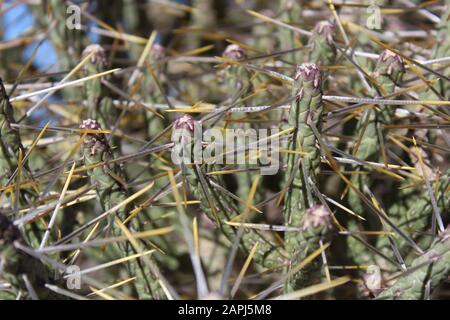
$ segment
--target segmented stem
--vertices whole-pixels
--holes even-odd
[[[336,56],[336,48],[334,44],[334,38],[336,34],[336,29],[335,25],[330,22],[326,21],[321,21],[316,24],[311,37],[308,44],[310,46],[311,50],[309,54],[309,62],[312,63],[320,64],[329,65],[335,60]]]
[[[428,251],[414,260],[406,274],[402,276],[391,286],[380,293],[377,299],[389,299],[414,300],[423,299],[425,296],[425,291],[428,290],[431,292],[443,281],[450,275],[450,227],[447,228],[432,245]]]
[[[199,127],[199,123],[187,114],[175,121],[172,138],[175,143],[182,147],[180,154],[191,155],[191,160],[181,163],[183,174],[193,195],[200,201],[200,206],[202,210],[208,217],[221,231],[228,239],[232,244],[235,239],[238,231],[226,223],[235,217],[238,212],[231,198],[219,191],[215,190],[205,173],[216,167],[212,164],[208,165],[207,164],[201,165],[194,163],[194,156],[195,152],[199,152],[198,145],[199,141],[194,141],[194,137],[198,136],[201,140],[201,135],[194,135],[194,131]],[[254,229],[244,229],[240,241],[240,247],[244,253],[248,254],[254,245],[258,242],[258,249],[254,256],[253,260],[257,263],[267,268],[276,268],[282,266],[285,262],[285,258],[280,247],[273,243],[269,237]],[[219,177],[218,181],[223,184]]]
[[[280,21],[290,24],[298,24],[299,21],[301,21],[302,13],[302,6],[300,1],[290,0],[281,0],[279,9],[282,13],[279,17]],[[293,31],[283,27],[279,27],[278,35],[279,43],[279,47],[280,51],[292,49],[300,47],[301,42],[297,34]],[[295,51],[297,52],[288,53],[283,56],[284,60],[291,63],[298,64],[302,62],[303,56],[302,51]]]
[[[308,184],[310,179],[315,185],[318,181],[318,175],[320,171],[320,152],[316,144],[316,138],[311,127],[312,123],[319,131],[321,127],[321,119],[323,108],[321,86],[321,74],[316,64],[303,64],[297,68],[292,94],[297,97],[291,107],[288,120],[289,126],[294,128],[293,136],[288,146],[288,150],[305,152],[301,157],[298,153],[289,154],[287,160],[287,167],[286,182],[293,182],[287,186],[283,211],[286,227],[299,227],[305,222],[307,210],[318,211],[312,209],[315,205],[315,201],[312,196],[311,188]],[[294,267],[310,253],[318,248],[320,239],[327,228],[320,228],[316,231],[314,227],[308,232],[285,232],[285,246],[290,259],[291,266]],[[290,276],[286,286],[285,291],[292,291],[303,285],[308,279],[309,273],[304,270]]]
[[[107,89],[101,82],[101,78],[99,77],[86,81],[84,86],[87,102],[88,114],[88,118],[94,119],[99,122],[102,128],[110,128],[114,127],[118,118],[119,114],[118,110],[113,106],[111,98]],[[83,58],[91,54],[92,54],[89,60],[85,63],[84,68],[85,77],[86,76],[94,75],[103,72],[106,65],[106,54],[103,48],[97,44],[88,45],[83,52]]]
[[[357,159],[369,161],[375,161],[382,160],[378,130],[381,130],[383,137],[385,132],[379,128],[381,124],[388,124],[392,122],[391,119],[396,109],[391,106],[381,106],[381,111],[376,111],[372,109],[366,110],[358,122],[355,131],[360,138],[360,142],[354,155]],[[395,86],[401,78],[404,72],[404,64],[402,58],[389,50],[386,50],[381,53],[373,76],[377,82],[377,86],[382,95],[393,94]],[[362,202],[355,190],[349,190],[348,199],[351,208],[357,213],[363,213],[363,208]],[[358,190],[362,190],[365,185],[370,188],[371,176],[365,175],[356,175],[352,177],[351,181]]]
[[[91,183],[96,185],[96,191],[103,210],[106,211],[112,208],[127,199],[127,193],[125,185],[124,176],[120,166],[107,162],[114,159],[111,149],[103,133],[88,133],[83,143],[83,152],[84,164],[87,166],[93,166],[88,171]],[[158,279],[146,268],[141,265],[140,261],[132,260],[128,263],[128,269],[131,276],[136,276],[135,287],[140,299],[157,299],[161,298],[160,285]],[[98,122],[92,119],[87,119],[80,125],[80,129],[97,130],[102,130]],[[124,258],[135,253],[129,242],[117,244]],[[108,220],[108,226],[112,231],[115,236],[122,236],[121,230],[114,221],[116,217],[112,215]],[[115,215],[122,221],[126,220],[128,211],[126,207],[121,207]],[[129,229],[136,233],[141,227],[136,217],[130,221]]]
[[[5,290],[0,288],[0,300],[15,300],[19,293],[26,297],[31,298],[28,293],[27,287],[24,280],[24,275],[32,285],[38,298],[43,299],[58,299],[59,297],[55,295],[44,286],[46,283],[50,283],[53,275],[42,262],[26,254],[15,247],[14,243],[25,243],[18,228],[4,215],[0,213],[0,283],[6,286]]]

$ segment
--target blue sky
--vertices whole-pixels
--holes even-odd
[[[34,20],[26,4],[20,4],[9,10],[3,15],[2,23],[3,33],[3,40],[6,41],[20,37],[25,31],[33,27],[34,23]],[[46,70],[51,66],[56,64],[57,60],[57,55],[50,41],[46,40],[41,45],[34,60],[33,65],[40,70]],[[28,45],[22,53],[22,59],[26,61],[30,58],[35,48],[38,43],[36,41],[35,43]],[[6,5],[8,5],[13,1],[6,1]]]

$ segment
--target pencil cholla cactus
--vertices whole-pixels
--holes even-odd
[[[313,33],[309,41],[309,45],[311,50],[309,56],[309,62],[319,64],[323,64],[328,65],[332,63],[335,59],[336,55],[336,48],[334,44],[336,33],[336,28],[334,24],[328,21],[321,21],[316,24]]]
[[[439,235],[428,251],[415,259],[408,270],[396,280],[394,284],[380,293],[377,299],[385,299],[416,300],[424,298],[427,290],[429,290],[431,294],[436,287],[445,279],[447,279],[450,273],[450,226]]]
[[[226,223],[238,215],[238,211],[233,200],[225,194],[217,190],[212,186],[206,173],[215,168],[215,164],[203,164],[201,165],[193,158],[187,163],[183,162],[181,165],[182,170],[191,191],[196,199],[200,201],[200,207],[207,216],[220,230],[228,239],[232,244],[237,235],[237,229]],[[258,249],[254,257],[255,262],[267,268],[275,268],[279,267],[285,263],[285,257],[280,247],[268,240],[270,237],[262,232],[252,229],[245,228],[240,240],[240,247],[244,253],[248,254],[255,244],[258,243]],[[184,115],[173,122],[174,130],[183,130],[184,134],[178,135],[173,131],[172,138],[176,137],[181,140],[175,142],[181,143],[184,151],[192,156],[199,150],[194,150],[195,146],[194,135],[195,130],[201,125],[191,115]],[[185,134],[191,134],[190,140],[183,138]],[[218,178],[217,182],[223,185],[223,180]]]
[[[283,0],[279,2],[279,11],[283,13],[280,15],[279,19],[286,23],[296,23],[301,20],[303,8],[301,1],[291,0]],[[292,49],[298,47],[300,37],[293,31],[286,28],[279,28],[278,32],[279,46],[280,51]],[[296,64],[302,63],[303,54],[301,51],[297,51],[285,55],[286,61]]]
[[[243,65],[239,65],[240,61],[248,57],[245,50],[240,45],[232,44],[227,46],[223,53],[223,57],[236,62],[236,65],[232,64],[224,70],[225,74],[224,75],[226,84],[227,94],[230,101],[240,98],[246,99],[244,103],[246,106],[255,101],[254,99],[249,100],[248,98],[253,92],[253,84],[251,80],[252,74]],[[236,175],[238,187],[237,194],[241,199],[245,199],[249,193],[251,184],[255,177],[256,173],[249,171],[244,171]],[[246,122],[238,125],[242,132],[248,129],[257,129],[257,125]],[[245,134],[237,136],[237,146],[245,146],[246,140]],[[258,191],[255,197],[255,201],[258,202],[261,200],[260,193]],[[247,164],[244,169],[250,169]]]
[[[58,299],[58,297],[45,287],[45,284],[51,283],[51,273],[41,261],[27,254],[16,247],[16,243],[26,244],[19,229],[2,213],[0,213],[0,284],[7,285],[5,289],[0,288],[0,300],[14,300],[18,296],[23,295],[29,298],[29,292],[25,283],[24,276],[32,284],[37,296],[42,299]]]
[[[427,233],[431,228],[434,217],[434,211],[432,202],[429,192],[425,186],[402,189],[397,193],[397,199],[388,209],[388,213],[391,220],[397,225],[402,226],[403,229],[411,232],[411,236],[416,240],[421,242],[421,247],[425,249],[430,246],[432,238]],[[431,187],[433,191],[437,207],[440,212],[444,213],[450,211],[450,198],[447,196],[450,185],[450,169],[446,174],[438,176],[434,179],[429,176],[426,178],[432,180]],[[391,243],[387,237],[378,237],[376,244],[377,248],[384,254],[389,257],[395,258],[395,254],[392,250]],[[396,238],[396,244],[400,253],[408,263],[411,258],[409,257],[410,247],[403,238]]]
[[[0,60],[0,101],[0,299],[88,298],[135,299],[224,299],[301,297],[316,299],[440,299],[448,297],[449,251],[450,192],[448,105],[450,94],[450,0],[428,1],[426,8],[413,1],[403,1],[408,10],[395,10],[383,16],[383,31],[375,26],[384,5],[395,1],[366,0],[358,12],[344,1],[216,1],[212,0],[170,1],[137,0],[105,1],[20,1],[15,0],[0,15],[2,21],[21,13],[32,25],[4,24]],[[83,269],[82,290],[73,290],[80,277],[66,269]],[[95,270],[95,276],[83,275]],[[95,16],[98,26],[91,25]]]
[[[450,1],[446,0],[445,3],[445,10],[444,14],[440,18],[440,22],[438,26],[438,31],[435,44],[432,50],[431,58],[434,59],[448,57],[450,53],[450,43],[449,39],[450,31]],[[435,99],[440,98],[439,95],[441,95],[448,100],[450,97],[450,86],[449,81],[440,81],[433,86],[434,90],[428,89],[427,87],[426,91],[421,94],[421,98],[427,100]],[[445,68],[440,71],[447,76],[450,76],[450,72],[448,68]]]
[[[252,88],[250,80],[251,76],[249,71],[242,65],[241,66],[239,61],[244,59],[247,57],[246,52],[243,48],[236,44],[232,44],[227,46],[223,53],[223,57],[227,59],[232,61],[225,71],[225,80],[227,93],[230,98],[235,98],[236,93],[241,93],[238,98],[247,96],[252,92]]]
[[[10,180],[12,175],[18,168],[20,154],[24,158],[26,155],[26,150],[23,146],[21,136],[18,129],[13,127],[17,123],[14,114],[13,107],[7,94],[2,80],[0,77],[0,183],[2,187],[6,187],[7,183],[13,184],[15,180]],[[41,227],[30,224],[25,227],[24,236],[29,243],[34,246],[38,246],[40,242],[40,237]],[[36,200],[37,196],[35,190],[27,187],[28,191],[18,187],[18,204],[25,204]],[[28,163],[23,163],[23,173],[25,177],[32,178],[31,170]]]
[[[84,88],[86,96],[88,109],[88,117],[96,120],[104,128],[110,128],[114,126],[119,114],[116,108],[113,106],[111,97],[109,95],[108,91],[101,82],[101,78],[97,77],[86,81]],[[107,63],[105,50],[99,44],[91,44],[84,49],[82,56],[84,58],[91,54],[90,57],[83,67],[84,74],[87,76],[92,76],[100,73],[104,71]]]
[[[294,151],[298,150],[306,153],[302,158],[296,153],[289,153],[287,159],[288,168],[285,181],[288,182],[292,181],[285,192],[284,215],[285,225],[289,227],[300,227],[303,222],[307,226],[314,226],[315,218],[319,218],[321,213],[326,212],[321,209],[312,212],[314,205],[309,182],[317,183],[320,169],[320,152],[316,143],[316,138],[311,125],[315,126],[319,131],[321,127],[321,119],[323,108],[321,87],[322,83],[320,69],[314,64],[304,64],[297,67],[292,92],[296,99],[291,106],[288,122],[290,127],[294,128],[292,139],[289,143],[288,149]],[[295,232],[285,232],[285,246],[291,260],[292,267],[306,257],[308,253],[319,245],[318,239],[312,236],[314,243],[310,243],[305,238],[307,234]],[[284,290],[289,291],[297,289],[307,280],[306,272],[301,271],[297,274],[291,276]],[[323,218],[327,217],[326,213]],[[304,215],[308,212],[308,216]]]
[[[107,162],[114,159],[111,149],[99,123],[93,119],[85,119],[80,126],[80,130],[91,130],[86,135],[83,142],[83,157],[86,166],[91,166],[88,173],[92,184],[96,184],[96,191],[103,210],[106,211],[121,203],[127,199],[128,194],[123,180],[124,176],[121,167],[114,163]],[[161,297],[160,287],[159,283],[154,274],[147,269],[142,267],[137,260],[130,260],[127,266],[131,276],[136,276],[135,287],[138,294],[141,299],[157,299]],[[112,230],[114,236],[122,236],[122,231],[116,224],[114,215],[108,216],[108,228]],[[131,245],[128,243],[119,243],[119,248],[123,258],[135,253]],[[117,217],[122,221],[126,220],[128,213],[127,207],[122,206],[117,212]],[[130,220],[129,228],[133,231],[139,230],[140,226],[137,218]]]
[[[166,49],[160,44],[154,43],[151,48],[145,65],[146,67],[142,75],[142,81],[140,93],[144,102],[150,104],[165,103],[165,98],[164,96],[167,92],[167,73],[168,63],[164,60],[167,56]],[[161,117],[148,110],[144,110],[147,128],[148,139],[151,139],[158,135],[165,127],[168,123],[167,119],[161,119]]]
[[[360,138],[358,149],[353,151],[354,156],[358,159],[369,161],[375,161],[382,160],[380,149],[381,143],[378,137],[380,136],[381,124],[386,124],[391,123],[391,119],[395,109],[390,106],[382,106],[382,110],[379,112],[370,109],[365,111],[358,122],[355,132]],[[388,50],[384,50],[380,55],[374,73],[374,77],[378,84],[380,90],[383,94],[388,95],[394,93],[395,86],[401,78],[405,70],[403,60],[400,56]],[[362,202],[354,191],[350,189],[349,194],[349,201],[351,208],[358,213],[363,213],[363,207]],[[371,177],[367,175],[358,175],[352,177],[352,182],[359,190],[363,190],[364,185],[370,188]]]
[[[17,167],[17,161],[18,153],[22,146],[21,139],[18,130],[12,128],[12,126],[15,122],[12,106],[7,95],[2,79],[0,77],[0,136],[1,140],[0,157],[0,174],[2,185],[6,184],[10,176]]]
[[[386,49],[380,55],[374,73],[374,77],[377,81],[382,95],[388,95],[394,92],[395,87],[399,82],[402,78],[405,71],[404,62],[402,57],[391,51]],[[377,119],[385,123],[390,123],[392,116],[395,111],[395,109],[389,106],[385,106]]]

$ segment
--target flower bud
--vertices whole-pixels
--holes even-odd
[[[90,63],[95,66],[102,68],[106,65],[106,55],[105,51],[102,46],[101,46],[97,44],[91,44],[86,47],[83,52],[82,55],[83,58],[87,57],[88,55],[92,54],[89,60]]]
[[[325,206],[321,205],[316,205],[307,209],[304,216],[303,221],[302,229],[305,231],[317,231],[321,233],[327,231],[332,228],[332,221],[331,223],[332,218],[331,213]]]
[[[297,67],[296,72],[293,80],[307,82],[312,82],[312,89],[316,89],[320,88],[321,78],[321,74],[319,69],[316,64],[312,63],[305,63]]]
[[[246,58],[246,54],[244,49],[243,48],[236,44],[232,44],[228,46],[227,47],[223,53],[223,56],[232,60],[241,60]]]
[[[90,148],[90,155],[95,155],[97,151],[105,151],[108,147],[108,143],[104,133],[87,133],[83,143],[85,148]],[[79,127],[80,129],[89,130],[100,130],[102,129],[100,125],[96,120],[92,119],[85,119]]]
[[[390,50],[384,50],[380,55],[377,63],[376,72],[380,75],[384,75],[390,78],[394,82],[398,82],[405,71],[403,58]]]
[[[192,116],[186,114],[181,117],[175,120],[174,123],[174,128],[178,130],[179,129],[184,129],[189,131],[193,133],[196,121]]]
[[[336,28],[334,24],[328,21],[321,21],[316,24],[314,28],[313,33],[322,36],[327,40],[328,44],[332,44],[336,35]]]

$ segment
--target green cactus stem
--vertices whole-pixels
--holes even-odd
[[[93,167],[88,172],[91,183],[97,185],[96,190],[102,208],[105,212],[127,199],[127,191],[123,183],[124,176],[119,165],[107,163],[114,158],[111,149],[103,133],[86,134],[83,144],[83,159],[86,166],[94,165],[98,163],[105,162],[103,165]],[[157,299],[161,298],[161,289],[157,278],[147,269],[142,266],[139,261],[133,260],[128,262],[128,269],[131,276],[136,276],[135,285],[136,290],[140,299]],[[92,119],[87,119],[80,125],[80,129],[97,130],[102,130],[98,122]],[[118,245],[122,255],[126,257],[135,253],[130,243],[126,242]],[[112,231],[114,236],[121,236],[121,229],[114,222],[114,216],[110,216],[108,220],[108,226]],[[128,211],[126,207],[121,207],[116,214],[121,221],[126,220]],[[132,231],[140,230],[140,226],[137,219],[132,219],[128,228]]]
[[[222,193],[215,191],[207,179],[204,184],[202,181],[208,171],[214,168],[214,164],[207,164],[200,166],[194,165],[194,157],[186,163],[183,161],[180,163],[186,180],[194,197],[200,201],[200,207],[210,220],[215,224],[232,244],[235,239],[238,231],[233,227],[225,223],[236,217],[238,210],[236,209],[232,199]],[[253,260],[262,266],[270,269],[282,266],[285,262],[285,258],[280,247],[271,241],[269,236],[254,229],[249,229],[245,228],[240,241],[240,247],[244,253],[248,254],[257,241],[259,244]],[[183,147],[182,152],[191,152],[185,154],[193,156],[197,152],[194,140],[194,132],[199,126],[199,122],[187,114],[175,121],[172,136],[173,141]],[[185,140],[188,135],[190,140]]]
[[[353,155],[358,159],[368,161],[377,161],[381,159],[379,147],[380,143],[378,137],[378,126],[381,124],[387,124],[391,123],[392,117],[395,110],[392,106],[382,106],[381,111],[369,110],[365,111],[363,115],[358,122],[355,131],[361,139],[357,150]],[[404,64],[401,57],[388,50],[384,50],[381,54],[375,69],[374,77],[378,85],[383,96],[394,93],[395,84],[399,82],[404,72]],[[362,202],[356,192],[349,189],[348,200],[351,208],[357,213],[363,213],[363,208]],[[356,175],[352,177],[351,181],[360,191],[365,184],[370,188],[371,180],[370,175]]]
[[[404,189],[399,192],[398,199],[388,210],[389,218],[399,227],[412,233],[415,239],[427,238],[432,239],[429,235],[421,235],[430,229],[433,216],[433,210],[429,194],[424,185],[421,189],[413,188]],[[432,186],[432,190],[436,190],[435,196],[438,207],[442,213],[449,212],[450,206],[450,200],[448,196],[448,189],[450,186],[450,171],[448,174],[440,177],[438,185],[436,180]],[[377,241],[377,246],[386,256],[394,257],[394,256],[387,237],[380,237]],[[409,251],[409,247],[405,242],[403,238],[396,238],[396,243],[401,254],[406,257]],[[448,220],[448,214],[442,217]]]
[[[87,82],[86,80],[84,89],[87,100],[88,118],[94,119],[99,122],[102,128],[110,128],[114,127],[119,115],[118,110],[113,106],[111,98],[107,89],[102,85],[100,77],[89,80]],[[84,68],[85,77],[86,76],[94,75],[103,72],[106,65],[106,55],[104,50],[99,44],[91,44],[84,49],[83,54],[83,58],[91,54],[92,54],[89,60],[85,63]]]
[[[336,57],[336,48],[334,44],[334,39],[336,35],[336,28],[334,24],[328,21],[321,21],[316,24],[311,37],[308,44],[311,50],[309,54],[309,62],[312,63],[328,65],[332,64]]]
[[[447,229],[439,235],[428,251],[415,259],[410,266],[410,271],[406,271],[406,274],[397,279],[395,283],[386,289],[377,296],[377,299],[410,300],[424,299],[426,290],[428,290],[432,293],[435,288],[450,275],[450,229],[448,226]]]
[[[45,265],[38,260],[26,254],[15,247],[13,243],[18,242],[23,243],[25,242],[18,228],[4,215],[0,213],[0,282],[4,287],[4,289],[0,288],[0,300],[15,300],[19,293],[26,298],[31,298],[28,292],[23,276],[27,277],[39,299],[52,299],[59,298],[45,287],[45,283],[51,283],[52,275]]]
[[[309,220],[305,216],[307,211],[312,214],[323,211],[317,211],[309,191],[308,179],[317,184],[320,170],[320,152],[316,144],[316,138],[310,124],[310,120],[320,131],[323,108],[321,87],[322,83],[320,69],[314,64],[303,64],[296,69],[295,80],[292,92],[297,98],[291,105],[288,121],[290,127],[294,128],[293,136],[288,145],[288,150],[305,152],[301,160],[299,154],[293,153],[288,155],[286,181],[292,181],[285,193],[285,199],[283,212],[286,227],[297,227]],[[302,261],[308,254],[318,248],[319,244],[318,240],[322,235],[322,227],[316,234],[313,227],[311,234],[294,232],[285,232],[285,245],[292,267]],[[302,271],[290,276],[284,291],[290,292],[297,289],[308,281],[307,272]]]
[[[298,24],[299,21],[301,21],[302,13],[302,5],[300,1],[290,0],[281,0],[279,10],[282,13],[279,18],[282,22],[290,24]],[[300,39],[297,34],[293,31],[281,26],[278,32],[279,44],[279,49],[280,51],[292,49],[299,47]],[[302,51],[295,51],[297,52],[288,53],[283,56],[283,60],[295,64],[301,64],[303,57]]]

